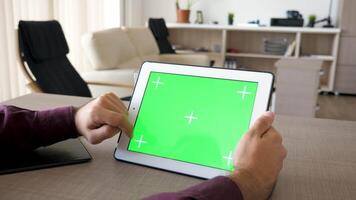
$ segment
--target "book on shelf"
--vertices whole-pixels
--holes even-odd
[[[224,68],[231,69],[237,69],[238,67],[237,61],[238,60],[229,58],[227,59],[226,59],[224,64]]]

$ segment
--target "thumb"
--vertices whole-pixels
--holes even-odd
[[[91,130],[90,134],[89,141],[91,144],[98,144],[105,140],[110,138],[116,135],[119,131],[119,129],[111,126],[109,125],[104,125],[96,129],[92,130]]]
[[[272,112],[270,111],[263,114],[263,115],[256,120],[254,124],[251,128],[249,132],[251,133],[249,134],[260,136],[260,137],[272,127],[272,122],[273,124],[275,114]]]

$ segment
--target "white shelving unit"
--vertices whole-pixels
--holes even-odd
[[[285,56],[275,55],[264,54],[254,53],[226,53],[226,56],[231,57],[241,57],[256,58],[260,58],[275,59],[279,59],[284,57]]]
[[[178,44],[191,49],[203,47],[211,51],[208,55],[220,55],[220,65],[228,57],[243,59],[246,65],[262,65],[259,63],[273,63],[284,57],[283,55],[275,55],[267,54],[262,51],[261,45],[263,45],[262,41],[264,37],[286,37],[290,41],[296,41],[294,54],[289,58],[302,59],[312,59],[324,61],[327,74],[326,82],[320,84],[323,91],[333,91],[334,87],[336,67],[340,35],[341,30],[338,28],[320,28],[298,27],[260,27],[253,25],[239,25],[235,26],[204,24],[189,24],[167,23],[170,33],[170,39],[173,44]],[[227,52],[227,49],[234,47],[240,50],[238,53]],[[220,50],[218,52],[214,46],[219,46]]]

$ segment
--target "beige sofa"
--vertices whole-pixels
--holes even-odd
[[[120,91],[114,91],[121,96],[125,96],[131,94],[134,83],[134,73],[139,71],[140,67],[144,61],[151,61],[183,64],[209,66],[210,62],[209,58],[204,55],[182,54],[159,54],[159,49],[151,32],[148,28],[115,28],[86,34],[82,38],[82,46],[89,64],[92,68],[92,70],[87,72],[81,73],[82,77],[87,81],[108,82],[124,85]],[[92,92],[95,96],[103,92],[109,91],[113,90],[107,87],[105,91],[102,87],[91,88]]]

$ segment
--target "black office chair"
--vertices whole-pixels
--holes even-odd
[[[29,85],[32,90],[38,92],[67,95],[87,97],[92,97],[88,84],[104,86],[123,87],[129,88],[133,86],[119,84],[96,82],[85,82],[69,61],[66,55],[70,52],[62,29],[60,23],[57,21],[20,21],[18,27],[19,56],[21,60],[22,68],[26,77],[30,81]],[[130,98],[125,98],[126,100]]]
[[[160,50],[160,54],[174,54],[176,53],[168,39],[169,34],[168,29],[166,25],[165,20],[162,18],[150,18],[148,24],[149,22],[149,27],[151,30],[155,38]],[[210,66],[214,66],[215,62],[216,61],[212,60],[210,62]]]
[[[151,30],[154,36],[159,47],[161,55],[162,54],[172,54],[176,53],[168,39],[169,34],[168,30],[166,26],[165,20],[163,18],[159,18],[155,19],[156,18],[150,18],[148,24],[149,22],[149,27]]]

